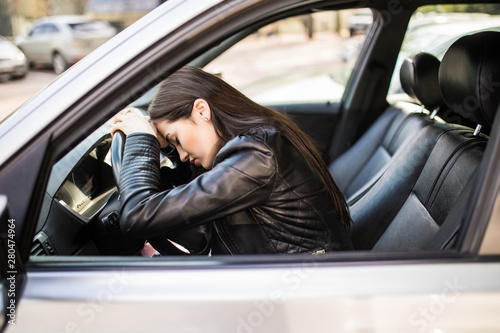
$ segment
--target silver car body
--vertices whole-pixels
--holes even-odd
[[[263,268],[228,267],[215,269],[202,262],[190,261],[187,265],[167,267],[158,262],[156,271],[143,271],[139,268],[120,267],[104,272],[77,271],[63,273],[39,272],[28,275],[28,281],[16,326],[9,328],[8,332],[144,332],[297,332],[494,332],[499,330],[498,313],[500,302],[500,264],[449,264],[443,263],[412,265],[389,264],[376,266],[340,264],[326,267],[318,263],[300,263]],[[28,318],[39,320],[22,320]]]

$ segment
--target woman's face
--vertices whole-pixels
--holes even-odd
[[[195,101],[192,114],[189,118],[180,119],[173,122],[169,122],[165,120],[157,122],[156,126],[160,136],[166,139],[168,144],[176,148],[182,161],[184,162],[188,161],[198,166],[201,166],[206,169],[211,169],[215,157],[222,146],[222,141],[217,135],[211,120],[211,113],[207,102],[201,98]]]

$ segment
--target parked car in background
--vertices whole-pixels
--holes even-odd
[[[80,60],[99,46],[116,34],[116,29],[107,22],[93,20],[85,16],[55,16],[43,18],[37,21],[32,29],[26,37],[20,37],[16,40],[16,44],[22,49],[32,65],[38,64],[45,65],[51,65],[56,73],[60,74],[70,66]]]
[[[8,75],[12,78],[19,79],[24,78],[28,70],[28,62],[25,56],[21,50],[8,40],[0,35],[0,75]]]

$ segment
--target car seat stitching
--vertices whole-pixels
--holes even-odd
[[[433,194],[441,176],[444,172],[444,171],[448,166],[451,160],[454,159],[456,153],[462,149],[463,147],[475,142],[476,141],[469,141],[471,140],[463,142],[462,143],[458,145],[448,157],[438,173],[437,173],[432,186],[431,187],[428,193],[427,197],[425,201],[425,205],[426,207],[430,204],[431,198]]]
[[[407,125],[410,120],[410,118],[415,117],[421,113],[412,113],[408,115],[405,118],[398,127],[395,134],[393,136],[387,148],[388,152],[391,152],[395,143],[399,137],[403,132],[404,127]],[[391,156],[393,155],[391,154],[390,154]]]
[[[474,148],[485,144],[487,141],[468,141],[463,144],[459,153],[457,152],[453,158],[453,162],[447,162],[445,167],[447,170],[443,174],[440,181],[431,197],[429,201],[429,210],[432,209],[436,201],[437,195],[440,191],[446,179],[456,163],[462,155]]]

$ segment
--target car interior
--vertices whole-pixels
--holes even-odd
[[[499,41],[500,35],[496,32],[485,32],[479,34],[463,37],[453,44],[445,55],[439,67],[439,86],[446,104],[451,111],[477,123],[476,129],[451,123],[437,123],[426,126],[415,135],[412,140],[390,163],[389,167],[368,192],[350,208],[355,223],[352,238],[356,248],[370,250],[442,249],[452,246],[460,221],[454,210],[462,209],[464,205],[456,205],[461,199],[462,192],[466,197],[469,182],[472,180],[481,160],[487,141],[487,136],[481,134],[479,128],[490,128],[496,111],[499,98],[498,93],[473,95],[486,89],[483,76],[498,72],[494,54],[499,51],[483,52],[490,45]],[[463,96],[477,96],[478,104],[465,113],[461,112],[463,105]],[[457,73],[455,69],[459,63],[470,70]],[[471,78],[478,80],[471,84]],[[490,104],[489,99],[497,100]],[[416,82],[426,84],[425,80]]]
[[[500,99],[498,84],[500,80],[500,32],[487,31],[461,37],[450,46],[440,61],[434,54],[420,52],[408,57],[398,71],[405,97],[388,102],[387,95],[372,89],[362,93],[368,77],[387,89],[391,74],[372,57],[384,57],[384,37],[390,27],[383,26],[375,21],[367,34],[377,45],[367,39],[341,101],[334,103],[268,105],[288,113],[318,142],[330,162],[329,169],[334,179],[346,197],[353,221],[351,238],[356,251],[439,251],[456,249],[467,203],[471,196]],[[108,121],[64,155],[52,168],[31,251],[31,256],[60,255],[138,255],[145,241],[123,236],[119,230],[119,199],[112,167],[113,139],[109,133],[110,125]],[[240,40],[276,18],[269,17],[239,32],[192,61],[192,65],[203,67]],[[131,104],[146,112],[154,88]],[[163,157],[162,165],[171,168],[180,167],[177,161]],[[169,255],[187,254],[180,244],[176,243]],[[312,128],[318,123],[336,129],[335,133]],[[365,121],[352,130],[356,119],[364,116]],[[382,19],[379,11],[374,9],[374,18]],[[346,111],[359,109],[355,116]],[[391,55],[394,64],[397,55]],[[308,107],[310,112],[302,113]]]

